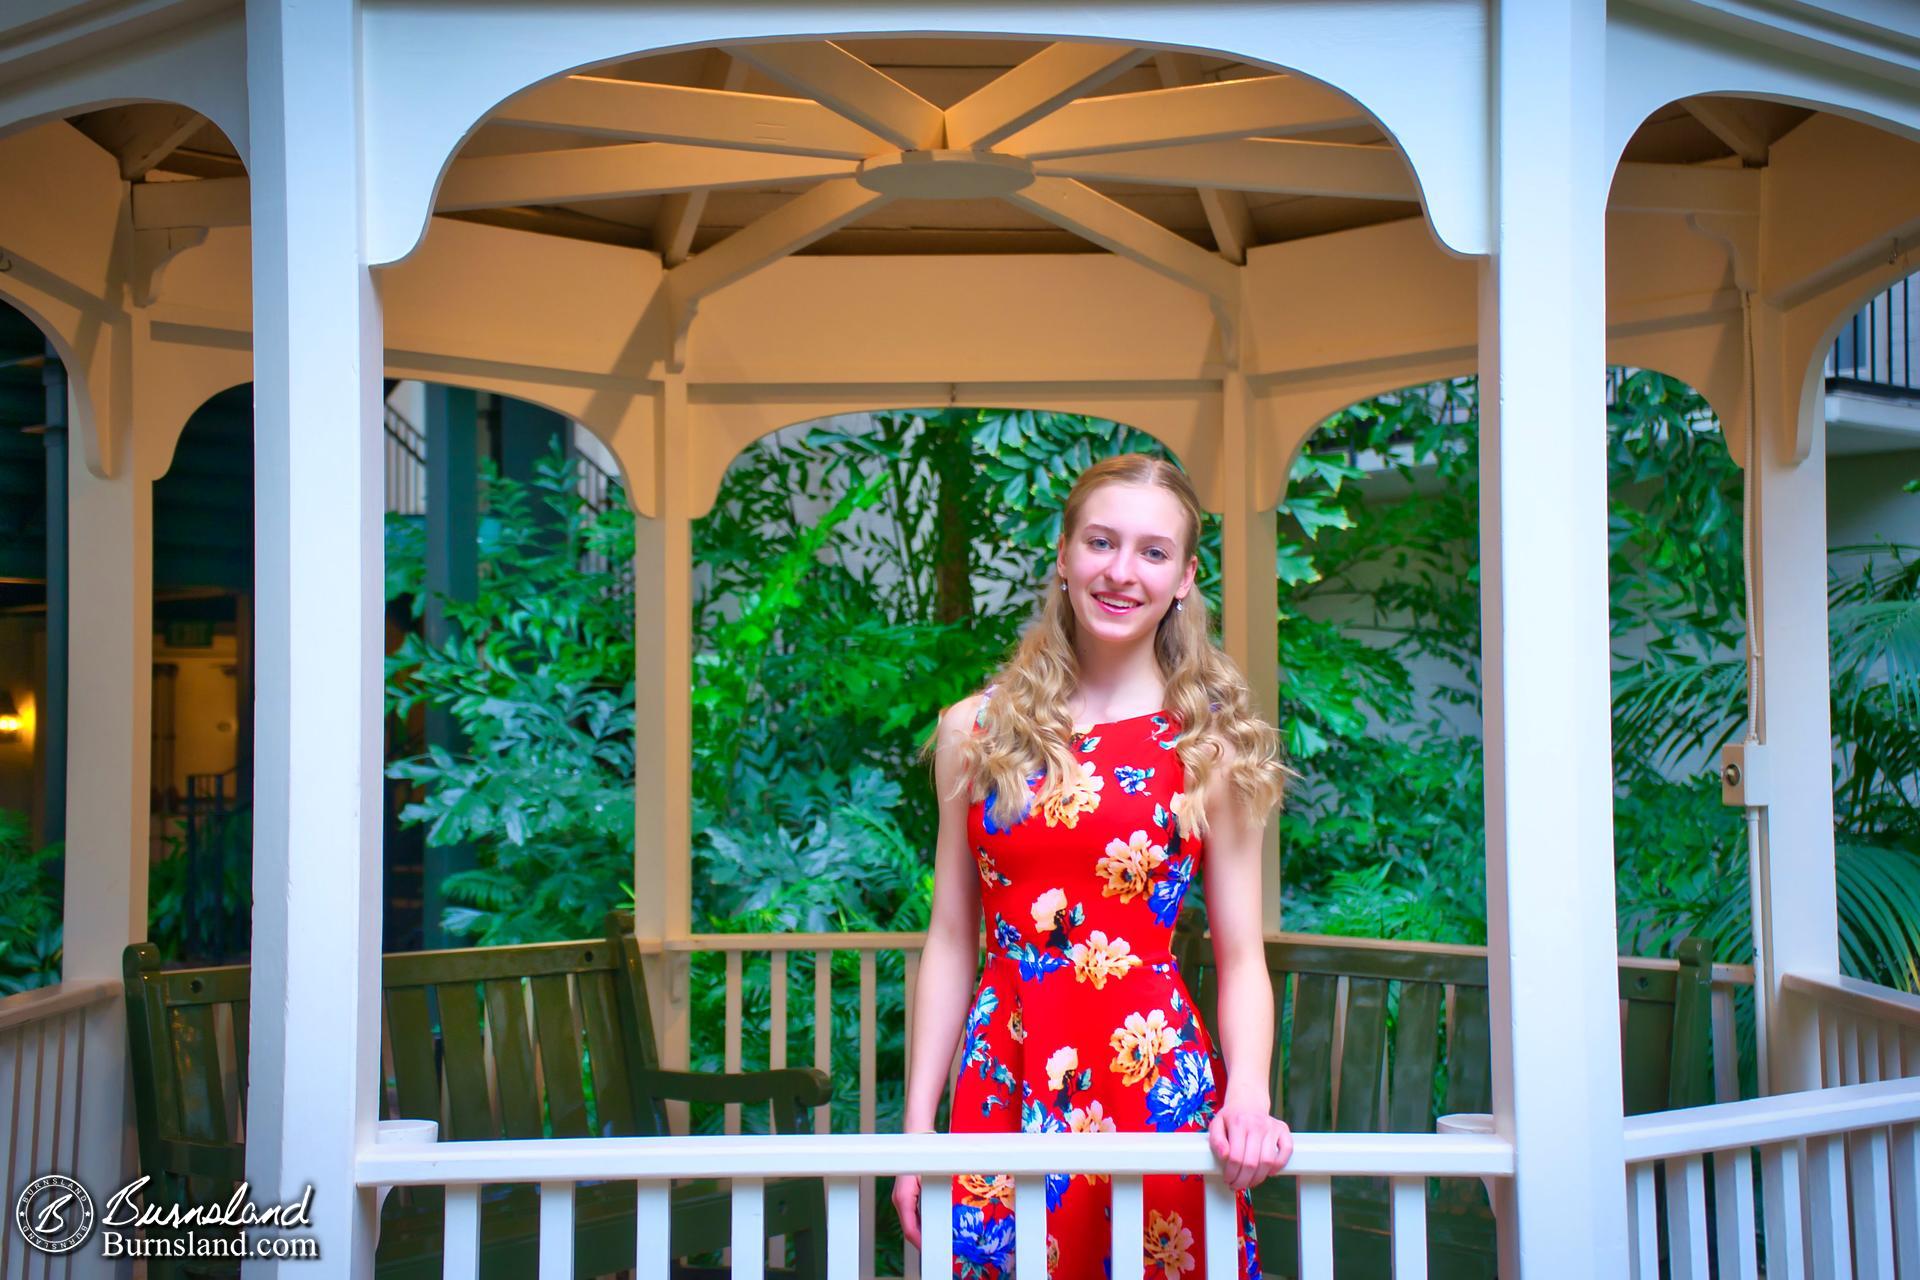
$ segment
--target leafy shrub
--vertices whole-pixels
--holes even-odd
[[[8,995],[60,982],[61,968],[63,846],[57,843],[35,850],[32,845],[27,814],[0,808],[0,899],[9,905],[0,916],[0,995]]]

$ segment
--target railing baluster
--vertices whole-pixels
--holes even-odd
[[[1734,1149],[1713,1154],[1715,1194],[1715,1228],[1718,1245],[1719,1274],[1722,1280],[1757,1280],[1757,1251],[1752,1158],[1750,1148]]]
[[[1827,1135],[1807,1139],[1808,1193],[1811,1208],[1810,1255],[1811,1273],[1816,1280],[1837,1280],[1848,1275],[1850,1266],[1845,1148],[1844,1137]]]
[[[951,1280],[953,1266],[952,1255],[953,1178],[943,1174],[923,1176],[921,1204],[922,1242],[920,1265],[921,1280]],[[835,1273],[830,1280],[847,1280],[842,1275]]]
[[[1649,1162],[1632,1166],[1629,1172],[1629,1197],[1630,1273],[1633,1280],[1659,1280],[1657,1207],[1654,1164]]]
[[[1882,1078],[1881,1040],[1878,1027],[1873,1023],[1863,1019],[1858,1026],[1859,1041],[1858,1050],[1858,1083],[1878,1083]]]
[[[724,1008],[723,1041],[724,1070],[730,1073],[741,1071],[742,1003],[742,954],[736,950],[728,950],[724,956]],[[735,1136],[741,1132],[741,1105],[736,1102],[724,1103],[724,1133]]]
[[[17,1140],[20,1130],[20,1086],[24,1044],[23,1027],[5,1032],[5,1040],[0,1040],[0,1049],[4,1048],[5,1041],[11,1041],[13,1050],[10,1056],[0,1051],[0,1058],[11,1056],[11,1061],[0,1077],[5,1083],[9,1122],[7,1126],[6,1161],[0,1168],[0,1178],[4,1178],[8,1190],[20,1185],[15,1169]],[[13,1273],[7,1269],[15,1230],[0,1229],[0,1276],[9,1276]]]
[[[1112,1265],[1111,1280],[1144,1280],[1144,1181],[1140,1175],[1112,1175],[1111,1225],[1112,1229],[1111,1254]]]
[[[1333,1280],[1332,1188],[1330,1177],[1317,1176],[1298,1178],[1300,1278],[1304,1280]],[[1208,1280],[1231,1280],[1233,1272],[1213,1273],[1211,1266]]]
[[[1802,1210],[1802,1164],[1797,1143],[1785,1142],[1762,1148],[1761,1155],[1765,1219],[1764,1223],[1769,1280],[1804,1280],[1806,1252]]]
[[[769,1041],[769,1067],[775,1069],[787,1067],[788,1001],[787,970],[787,950],[775,949],[769,955],[769,990],[770,1012]]]
[[[874,950],[864,949],[859,952],[859,1035],[858,1040],[859,1132],[872,1134],[876,1126],[877,1036],[877,960]],[[876,1178],[868,1176],[861,1179],[860,1190],[862,1221],[871,1223],[875,1220]],[[861,1234],[860,1272],[863,1279],[875,1275],[874,1232],[866,1231]]]
[[[828,1220],[825,1225],[828,1280],[856,1280],[858,1264],[858,1246],[862,1231],[857,1179],[845,1177],[826,1178],[826,1191]],[[922,1208],[928,1201],[923,1190]]]
[[[1426,1222],[1427,1180],[1422,1176],[1394,1177],[1391,1182],[1392,1280],[1425,1280],[1427,1273],[1427,1233]]]
[[[1047,1239],[1045,1174],[1029,1174],[1016,1177],[1014,1190],[1015,1246],[1015,1272],[1021,1276],[1047,1276]]]
[[[732,1180],[731,1201],[731,1275],[737,1280],[763,1280],[765,1270],[764,1201],[765,1179],[737,1177]]]
[[[1909,1123],[1892,1126],[1889,1150],[1891,1195],[1896,1248],[1897,1273],[1903,1277],[1920,1276],[1920,1125]]]
[[[570,1181],[546,1181],[539,1184],[539,1222],[538,1267],[541,1280],[572,1280],[574,1272],[574,1183]]]
[[[1845,1083],[1840,1077],[1839,1032],[1837,1024],[1841,1016],[1838,1010],[1827,1008],[1818,1011],[1817,1018],[1821,1049],[1821,1078],[1823,1086],[1830,1088]]]
[[[636,1280],[668,1280],[672,1269],[670,1229],[671,1219],[671,1185],[665,1181],[641,1182],[638,1190],[637,1219]]]
[[[1713,1063],[1716,1102],[1738,1101],[1739,1089],[1735,1005],[1731,988],[1715,985],[1710,995]]]
[[[1837,1082],[1842,1085],[1863,1083],[1860,1058],[1860,1029],[1858,1020],[1848,1016],[1838,1029],[1838,1043],[1840,1076]]]
[[[1692,1155],[1666,1161],[1666,1185],[1670,1272],[1675,1280],[1708,1280],[1709,1251],[1707,1231],[1704,1169],[1702,1156]]]
[[[477,1280],[479,1264],[479,1240],[480,1224],[479,1207],[480,1187],[476,1184],[453,1185],[446,1189],[444,1215],[443,1280]]]
[[[820,950],[815,952],[814,999],[814,1065],[820,1070],[831,1073],[832,1045],[832,951]],[[815,1109],[814,1116],[816,1134],[831,1134],[831,1100]]]
[[[1886,1130],[1873,1129],[1851,1135],[1848,1142],[1852,1213],[1854,1275],[1860,1280],[1894,1280],[1893,1223],[1891,1215],[1889,1155]]]

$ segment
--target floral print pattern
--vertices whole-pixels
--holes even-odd
[[[969,810],[969,830],[991,932],[988,959],[966,1021],[952,1127],[955,1132],[1203,1132],[1218,1110],[1225,1070],[1170,955],[1171,933],[1205,853],[1199,834],[1182,839],[1178,822],[1186,807],[1179,756],[1155,754],[1173,747],[1179,728],[1170,712],[1095,725],[1069,742],[1075,770],[1057,794],[1039,800],[1044,777],[1029,777],[1026,811],[1007,828],[995,824],[988,795]],[[1105,1174],[1083,1173],[1045,1178],[1047,1280],[1110,1280],[1111,1185]],[[1013,1180],[993,1173],[957,1177],[953,1183],[954,1274],[957,1280],[1009,1280],[1014,1271]],[[1150,1176],[1144,1179],[1146,1268],[1149,1280],[1198,1280],[1205,1274],[1204,1183],[1194,1177]],[[1226,1243],[1244,1280],[1259,1280],[1259,1262],[1249,1197],[1238,1197],[1238,1238]]]

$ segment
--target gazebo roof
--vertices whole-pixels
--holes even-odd
[[[612,63],[520,94],[474,132],[455,163],[571,152],[574,167],[516,183],[498,163],[465,186],[451,173],[438,212],[458,219],[658,252],[671,266],[766,218],[803,193],[888,147],[847,120],[866,92],[906,119],[916,98],[942,111],[1018,89],[1008,72],[1079,55],[1091,69],[1075,87],[1032,106],[1029,126],[988,144],[995,152],[1034,157],[1038,174],[1070,178],[1115,205],[1192,243],[1239,261],[1247,248],[1422,215],[1413,182],[1382,181],[1379,160],[1350,148],[1398,154],[1378,125],[1335,89],[1223,57],[1002,39],[917,37],[781,46],[693,49]],[[1099,251],[1100,246],[1044,211],[1006,200],[908,196],[869,207],[793,251],[810,254],[1049,254]],[[149,181],[244,177],[242,162],[221,130],[170,104],[137,104],[90,112],[73,120],[78,129],[121,158],[127,178]],[[1671,165],[1753,160],[1812,113],[1802,108],[1753,100],[1693,99],[1664,108],[1642,124],[1624,153],[1626,161]],[[712,120],[684,125],[681,141],[665,141],[664,116],[724,116],[728,105],[745,105],[743,120],[760,119],[765,137],[749,139]],[[1170,145],[1113,140],[1157,117],[1206,140]],[[142,168],[138,143],[166,136],[170,127],[182,141],[151,168]],[[813,61],[774,65],[775,51],[807,48]],[[677,184],[673,173],[699,168],[698,146],[714,172]],[[1201,189],[1197,174],[1215,174],[1233,184]],[[1290,152],[1258,147],[1263,140],[1306,144]],[[664,86],[668,94],[634,94],[627,86]]]

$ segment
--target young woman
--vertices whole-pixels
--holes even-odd
[[[990,688],[946,711],[931,746],[940,801],[934,904],[918,979],[904,1118],[907,1132],[929,1132],[964,1027],[951,1131],[1206,1131],[1238,1202],[1240,1273],[1259,1280],[1248,1188],[1276,1172],[1292,1153],[1289,1129],[1269,1113],[1273,1002],[1262,937],[1260,848],[1264,823],[1284,788],[1275,730],[1252,711],[1245,679],[1209,639],[1205,601],[1193,590],[1201,511],[1190,481],[1174,464],[1130,454],[1088,467],[1068,495],[1056,568],[1038,618]],[[1110,1181],[1102,1176],[1051,1176],[1046,1180],[1048,1280],[1106,1280],[1110,1275]],[[960,1176],[951,1187],[956,1278],[1002,1280],[1013,1267],[1012,1180],[988,1174]],[[1199,1177],[1146,1178],[1145,1253],[1148,1280],[1196,1280],[1205,1273],[1204,1190]],[[1184,895],[1203,863],[1219,977],[1222,1062],[1168,949]],[[892,1195],[908,1241],[921,1243],[919,1178],[900,1177]],[[990,928],[985,970],[973,981],[983,913]],[[946,1213],[946,1185],[927,1208]]]

